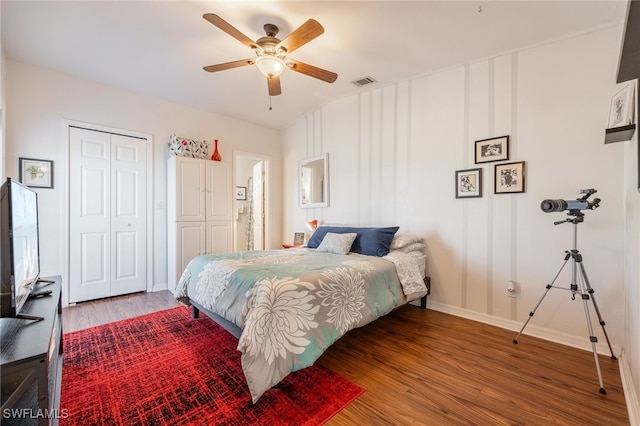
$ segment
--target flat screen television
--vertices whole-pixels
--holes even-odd
[[[37,194],[25,186],[8,177],[0,188],[0,276],[1,280],[0,291],[0,317],[21,317],[20,311],[37,282],[40,274],[38,216],[38,205]]]

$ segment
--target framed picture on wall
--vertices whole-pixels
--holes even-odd
[[[19,157],[19,170],[20,182],[29,187],[38,188],[53,188],[53,161]]]
[[[238,200],[246,200],[246,187],[238,186],[236,186],[236,195],[235,199]]]
[[[482,197],[482,168],[477,168],[475,169],[459,170],[455,172],[456,191],[454,196],[457,198],[471,198]]]
[[[490,162],[500,161],[509,159],[509,135],[499,137],[475,141],[475,164]]]
[[[633,81],[626,84],[617,92],[612,97],[610,107],[608,124],[608,128],[612,128],[624,126],[632,124],[634,115],[634,91],[635,85]]]
[[[495,165],[495,174],[494,178],[495,186],[495,194],[508,193],[520,193],[525,192],[525,161],[500,164]]]

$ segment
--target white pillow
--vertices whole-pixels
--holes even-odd
[[[389,248],[393,250],[395,249],[399,249],[409,245],[415,243],[423,242],[423,238],[416,235],[404,233],[396,233],[392,242]]]
[[[355,239],[357,235],[356,233],[348,233],[340,234],[328,232],[323,239],[315,251],[322,252],[327,252],[337,254],[348,254]]]
[[[426,248],[426,244],[422,243],[412,243],[397,249],[396,250],[401,252],[408,253],[416,251],[420,251]]]

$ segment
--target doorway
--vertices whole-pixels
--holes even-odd
[[[253,250],[263,250],[267,248],[269,239],[268,232],[268,223],[269,201],[268,193],[269,183],[269,157],[257,154],[238,152],[234,152],[234,178],[236,189],[234,204],[235,225],[234,230],[234,251]]]

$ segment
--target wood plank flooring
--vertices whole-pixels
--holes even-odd
[[[130,318],[183,305],[175,300],[171,292],[167,291],[145,292],[79,303],[75,305],[63,308],[63,332],[67,333],[116,321]]]
[[[323,354],[320,363],[365,388],[366,392],[329,421],[329,425],[629,425],[629,421],[617,362],[606,356],[599,357],[605,387],[608,394],[601,396],[592,353],[549,342],[525,335],[521,336],[517,345],[513,344],[514,332],[431,310],[422,310],[414,306],[405,306],[365,327],[351,331]],[[66,332],[144,314],[178,305],[169,291],[153,293],[144,293],[84,303],[63,309],[63,325]]]

